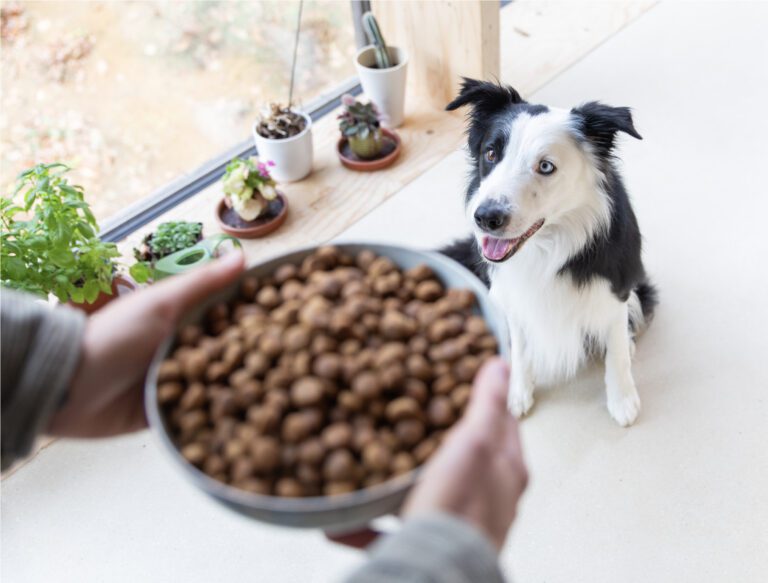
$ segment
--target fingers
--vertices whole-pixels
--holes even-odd
[[[182,314],[187,310],[235,280],[240,275],[244,268],[244,256],[242,252],[235,250],[220,258],[182,275],[174,276],[154,284],[144,291],[144,301],[150,300],[149,294],[153,294],[151,300],[156,301],[160,304],[175,306],[176,314]]]

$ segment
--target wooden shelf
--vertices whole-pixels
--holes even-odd
[[[335,112],[325,117],[313,127],[314,151],[314,165],[312,174],[302,181],[278,186],[289,200],[289,214],[285,224],[277,231],[264,239],[244,240],[243,245],[249,261],[253,262],[291,248],[324,242],[334,237],[364,216],[436,163],[457,149],[462,141],[463,121],[461,116],[427,108],[420,109],[418,104],[408,104],[405,125],[398,130],[403,146],[399,159],[389,168],[372,173],[352,171],[343,167],[336,154],[336,142],[339,136]],[[145,234],[153,231],[159,223],[170,220],[203,221],[205,236],[220,232],[214,214],[214,209],[222,194],[220,183],[216,183],[135,233],[119,244],[125,258],[132,257],[131,248],[138,246]]]
[[[263,239],[243,241],[248,261],[252,263],[296,247],[326,242],[338,235],[442,159],[460,147],[463,141],[463,116],[459,113],[448,114],[429,100],[410,94],[406,98],[406,122],[398,131],[403,143],[403,150],[397,162],[387,169],[371,173],[356,172],[342,167],[336,153],[336,142],[339,136],[335,112],[326,116],[313,127],[314,151],[314,170],[308,178],[300,182],[279,186],[289,199],[290,213],[286,222],[278,231]],[[580,2],[572,5],[562,2],[518,0],[500,12],[501,48],[501,79],[515,86],[525,96],[538,89],[652,6],[656,2]],[[148,225],[122,242],[120,247],[127,262],[132,262],[132,248],[161,222],[172,220],[203,221],[205,236],[220,232],[213,213],[222,192],[218,182]]]

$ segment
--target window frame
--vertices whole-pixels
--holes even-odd
[[[181,177],[162,187],[103,222],[100,234],[101,239],[108,242],[117,242],[121,241],[150,222],[166,213],[217,181],[223,176],[226,166],[233,158],[252,156],[258,154],[252,138],[249,138],[215,156],[190,173]],[[309,103],[305,110],[314,123],[341,105],[341,97],[345,94],[359,95],[362,91],[357,77],[351,77],[332,90],[321,95]],[[362,14],[371,9],[369,0],[350,0],[356,44],[358,49],[367,44],[361,21]]]

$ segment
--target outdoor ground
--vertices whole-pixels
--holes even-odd
[[[768,272],[765,268],[764,216],[768,211],[763,175],[766,158],[768,83],[765,36],[768,5],[761,3],[715,3],[660,3],[533,95],[530,100],[566,107],[592,98],[633,107],[642,141],[622,139],[623,168],[643,232],[647,268],[662,292],[655,322],[639,342],[634,370],[644,407],[638,422],[628,430],[617,427],[605,411],[600,366],[591,367],[570,384],[539,394],[533,414],[521,424],[532,481],[501,559],[506,573],[516,582],[762,582],[768,572],[768,396],[768,333]],[[148,432],[98,443],[58,441],[2,483],[2,579],[29,582],[242,581],[309,582],[334,581],[364,558],[361,554],[327,543],[320,533],[273,528],[236,516],[198,494],[171,466]],[[455,152],[349,230],[343,238],[391,241],[432,248],[465,231],[460,201],[465,174],[462,152]]]
[[[0,194],[8,191],[19,172],[41,161],[62,161],[73,167],[72,180],[82,186],[97,218],[102,221],[247,138],[259,112],[268,101],[287,101],[298,2],[258,1],[67,0],[2,2],[2,93],[0,97]],[[349,1],[304,1],[294,103],[305,104],[354,74],[353,57],[356,50]]]

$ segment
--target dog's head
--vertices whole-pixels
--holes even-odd
[[[593,101],[568,111],[526,103],[512,87],[465,78],[459,96],[446,107],[450,111],[469,104],[468,149],[473,162],[472,182],[468,191],[467,210],[485,258],[492,262],[501,262],[510,258],[545,225],[554,226],[579,209],[599,206],[597,184],[604,169],[610,164],[616,133],[621,131],[641,140],[633,125],[630,110],[625,107],[612,107]]]

